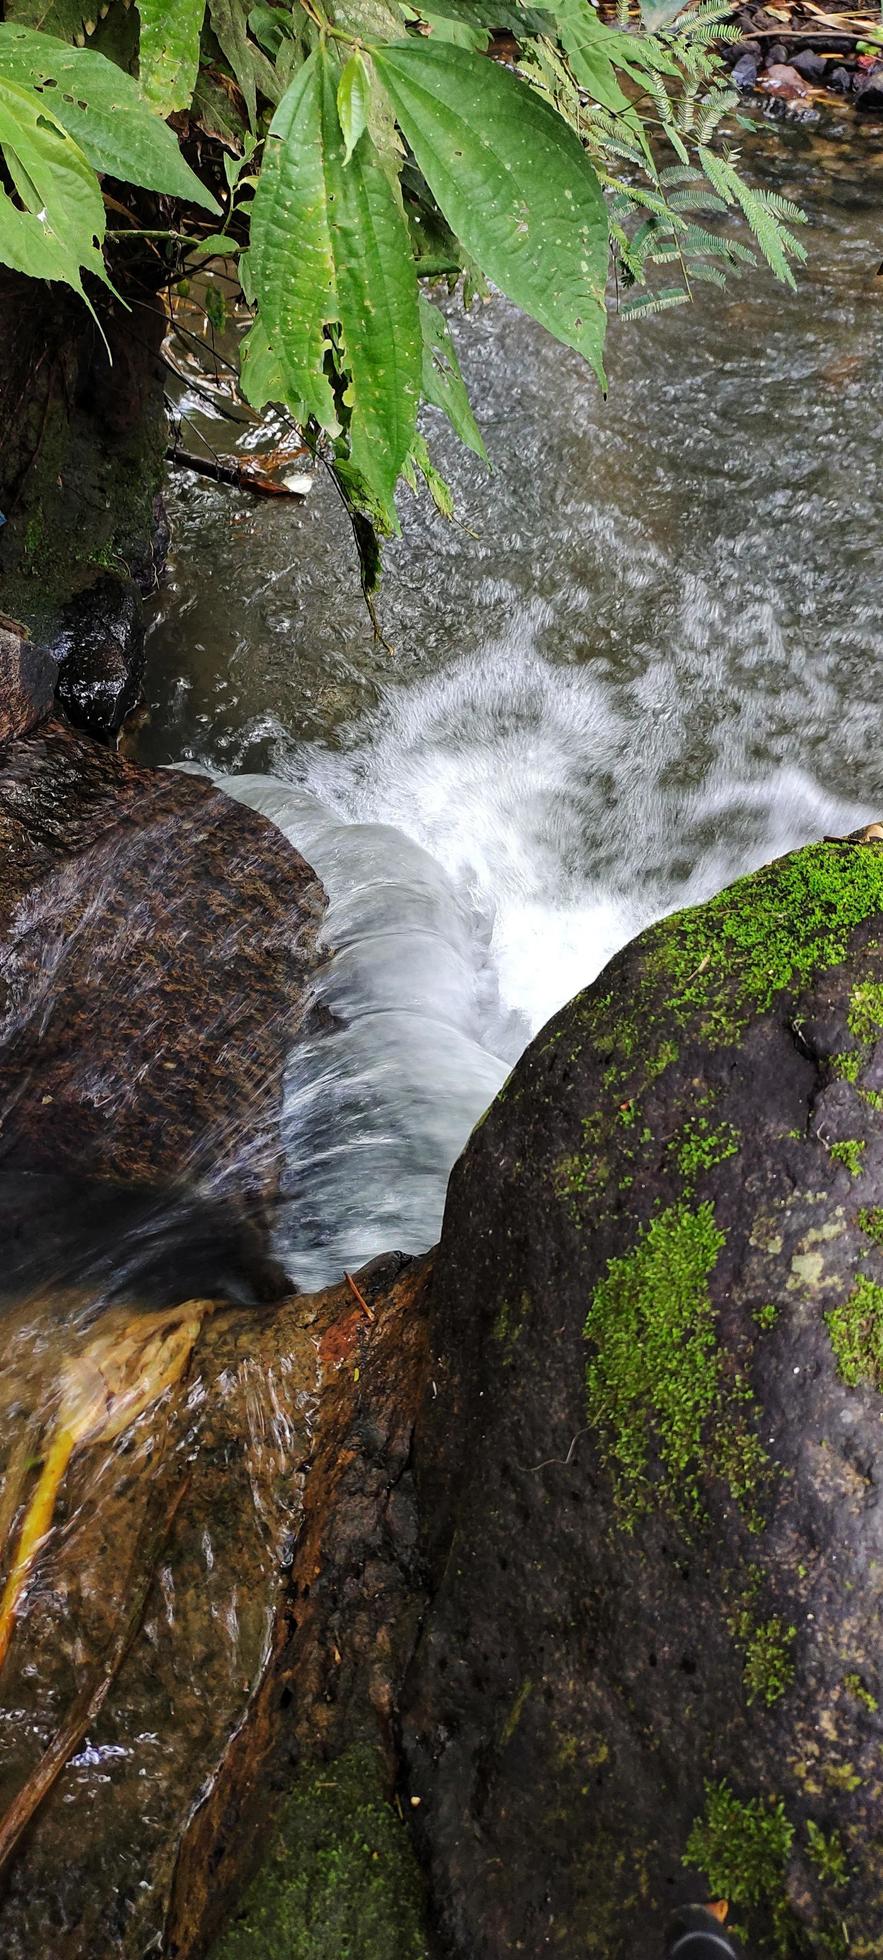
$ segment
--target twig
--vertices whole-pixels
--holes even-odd
[[[352,1275],[348,1271],[344,1271],[344,1278],[356,1300],[370,1322],[374,1322],[376,1316],[374,1311],[368,1304]]]
[[[536,1465],[530,1467],[531,1471],[535,1472],[552,1465],[559,1465],[563,1467],[568,1467],[571,1461],[576,1444],[582,1435],[586,1433],[590,1425],[585,1425],[573,1438],[569,1447],[566,1457],[562,1459],[558,1458],[546,1459]]]

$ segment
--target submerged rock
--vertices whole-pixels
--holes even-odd
[[[6,620],[0,614],[0,744],[29,731],[52,710],[57,672],[57,663],[51,654],[36,646],[19,630],[15,622]]]
[[[143,1187],[183,1182],[206,1189],[272,1194],[278,1168],[282,1071],[293,1043],[310,1012],[309,982],[325,895],[311,870],[273,825],[195,776],[142,769],[52,722],[0,751],[0,1165]]]
[[[723,1896],[755,1956],[883,1955],[883,1860],[880,1845],[880,1623],[883,1600],[883,852],[879,843],[839,841],[804,849],[645,933],[535,1039],[454,1171],[432,1294],[433,1394],[418,1430],[418,1483],[435,1587],[406,1691],[402,1728],[412,1810],[445,1953],[476,1960],[545,1953],[619,1960],[659,1953],[673,1908]]]
[[[359,1276],[364,1308],[347,1285],[259,1312],[197,1301],[177,1313],[196,1340],[186,1373],[176,1372],[113,1449],[87,1438],[74,1454],[56,1506],[56,1528],[38,1551],[0,1682],[0,1946],[5,1960],[101,1960],[204,1953],[206,1937],[228,1924],[222,1954],[422,1960],[421,1888],[401,1817],[391,1808],[393,1694],[421,1602],[409,1446],[425,1370],[426,1321],[420,1300],[425,1263],[394,1260]],[[4,1499],[23,1470],[22,1444],[49,1448],[60,1326],[66,1367],[103,1349],[108,1376],[120,1371],[145,1322],[136,1309],[94,1319],[88,1301],[46,1299],[40,1338],[33,1340],[33,1302],[7,1318],[2,1431]],[[68,1736],[58,1775],[17,1844],[9,1845],[8,1815],[60,1736]],[[268,1871],[237,1909],[238,1879],[264,1853]]]

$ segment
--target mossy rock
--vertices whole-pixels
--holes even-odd
[[[427,1960],[428,1951],[423,1934],[421,1885],[410,1841],[401,1818],[387,1799],[379,1750],[366,1743],[355,1746],[335,1761],[305,1767],[275,1813],[261,1865],[229,1927],[213,1949],[210,1960]]]
[[[467,1960],[544,1951],[614,1960],[659,1953],[673,1908],[723,1894],[753,1956],[883,1956],[880,1668],[883,1595],[883,1212],[883,845],[850,839],[803,849],[645,933],[535,1039],[454,1172],[434,1290],[434,1393],[417,1438],[436,1592],[408,1683],[403,1736],[418,1829],[445,1948]]]

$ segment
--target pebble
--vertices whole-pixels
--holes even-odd
[[[777,63],[766,68],[762,78],[762,85],[767,90],[786,97],[799,97],[808,94],[808,84],[791,64]]]
[[[810,49],[804,49],[793,58],[792,65],[805,79],[812,81],[821,81],[825,76],[827,64],[823,58]]]
[[[758,74],[759,62],[753,54],[745,53],[735,64],[731,72],[731,78],[735,87],[742,89],[753,88]]]

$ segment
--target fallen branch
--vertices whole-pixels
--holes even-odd
[[[196,455],[174,443],[166,450],[166,460],[222,484],[267,496],[297,497],[304,492],[289,487],[284,483],[260,474],[248,465]]]
[[[345,1270],[344,1277],[346,1282],[358,1303],[370,1322],[375,1321],[375,1314],[373,1310],[368,1304],[365,1298],[351,1274]]]

